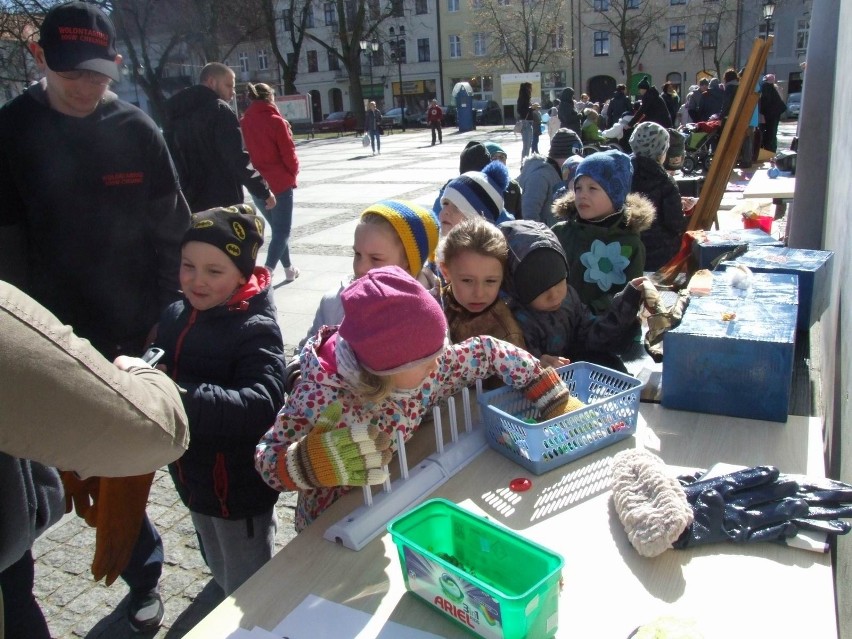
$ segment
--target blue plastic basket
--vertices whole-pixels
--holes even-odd
[[[486,438],[492,447],[536,475],[541,474],[619,441],[635,433],[637,422],[641,388],[644,384],[637,378],[600,366],[585,362],[575,362],[556,370],[573,395],[589,406],[541,423],[527,423],[535,419],[537,409],[517,390],[507,386],[484,393],[478,398],[486,429]]]

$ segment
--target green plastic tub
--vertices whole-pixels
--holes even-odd
[[[397,548],[407,589],[438,611],[475,635],[488,639],[548,638],[556,635],[558,619],[558,601],[563,558],[558,554],[482,517],[476,516],[445,499],[431,499],[391,521],[387,527]]]

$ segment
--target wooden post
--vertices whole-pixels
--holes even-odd
[[[767,39],[759,38],[755,39],[750,55],[739,83],[739,87],[731,107],[718,144],[696,208],[691,217],[688,230],[708,230],[714,222],[729,179],[737,161],[751,117],[759,99],[759,95],[756,89],[772,45],[773,37]],[[688,256],[679,255],[660,269],[660,279],[665,282],[672,282],[687,264]]]

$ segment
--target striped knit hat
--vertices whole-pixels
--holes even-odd
[[[441,197],[442,202],[446,200],[452,203],[468,218],[479,216],[484,217],[494,224],[504,208],[503,194],[509,182],[509,175],[507,167],[500,161],[492,161],[480,171],[471,171],[463,174],[448,183]]]
[[[419,274],[427,260],[434,260],[439,238],[439,222],[434,214],[421,206],[401,200],[383,200],[370,206],[361,213],[362,219],[369,214],[379,215],[387,220],[394,228],[404,247],[409,266],[409,273],[415,277]]]

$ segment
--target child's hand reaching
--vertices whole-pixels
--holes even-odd
[[[570,359],[559,356],[545,354],[541,356],[540,361],[543,367],[549,367],[558,368],[567,365],[571,363]]]
[[[391,442],[390,436],[373,425],[369,426],[339,427],[343,408],[338,401],[324,409],[312,430],[300,441],[289,448],[278,460],[278,471],[284,482],[304,490],[322,487],[371,485],[383,483],[388,474],[381,468],[389,462],[392,455],[389,447]]]

